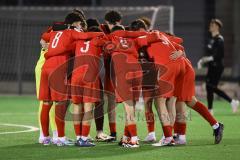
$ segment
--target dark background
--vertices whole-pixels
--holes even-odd
[[[146,6],[169,5],[174,6],[174,30],[175,34],[183,38],[184,38],[184,44],[186,51],[187,55],[192,62],[195,67],[199,58],[203,56],[205,52],[205,47],[206,41],[209,35],[208,30],[208,25],[211,18],[217,18],[221,19],[224,25],[222,32],[225,39],[225,65],[228,69],[227,70],[226,79],[235,81],[240,79],[240,57],[239,53],[240,43],[240,30],[239,32],[240,24],[240,0],[147,0],[149,1],[143,0],[0,0],[0,6],[79,6],[133,6]],[[0,57],[3,57],[4,53],[0,52]],[[4,29],[0,28],[1,33]]]
[[[168,5],[173,5],[175,10],[174,30],[176,34],[184,38],[185,42],[185,46],[192,61],[195,66],[197,61],[204,53],[204,44],[208,35],[207,29],[210,18],[220,18],[223,22],[224,26],[223,33],[225,39],[226,45],[225,62],[226,66],[230,67],[234,67],[233,63],[234,59],[234,46],[236,38],[236,34],[234,28],[239,28],[239,22],[235,22],[234,19],[235,14],[240,14],[240,12],[234,10],[234,4],[240,9],[238,0],[173,0],[113,0],[1,0],[0,5],[13,6],[15,5],[32,6],[90,6],[94,5],[99,6],[136,6],[136,2],[138,6],[145,6]],[[192,53],[195,56],[191,56]]]

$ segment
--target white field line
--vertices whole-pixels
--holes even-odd
[[[4,123],[0,123],[0,127],[2,125],[3,126],[18,127],[22,128],[26,128],[26,130],[19,131],[7,132],[0,132],[0,135],[7,134],[23,133],[28,132],[32,132],[40,130],[39,129],[39,128],[32,126],[24,125],[12,124]]]

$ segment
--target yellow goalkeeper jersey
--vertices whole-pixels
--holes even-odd
[[[36,86],[36,92],[38,98],[39,95],[39,90],[41,75],[42,67],[45,62],[45,58],[44,55],[47,51],[47,49],[43,49],[42,47],[40,54],[40,56],[38,60],[35,68],[35,72]]]

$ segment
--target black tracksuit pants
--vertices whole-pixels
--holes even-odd
[[[206,86],[207,94],[208,108],[211,109],[212,109],[213,105],[214,95],[212,94],[216,93],[219,96],[223,98],[230,103],[231,103],[232,99],[223,91],[221,90],[217,87],[223,72],[224,68],[223,66],[209,66],[208,68],[208,72],[206,78]]]

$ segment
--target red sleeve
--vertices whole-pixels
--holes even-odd
[[[127,38],[136,38],[142,36],[147,35],[147,32],[134,31],[130,31],[118,30],[120,31],[116,31],[110,34],[120,37]]]
[[[85,40],[92,39],[96,37],[104,35],[104,33],[102,32],[82,32],[74,30],[73,29],[72,36],[74,40]]]
[[[148,44],[147,37],[146,36],[143,36],[139,37],[135,39],[134,40],[135,43],[137,48],[138,49],[144,46],[147,46]]]
[[[171,42],[176,49],[177,50],[185,51],[183,50],[185,50],[183,46],[175,42]]]
[[[147,32],[133,31],[125,31],[125,36],[123,37],[128,38],[134,38],[147,35]]]
[[[169,39],[169,40],[178,44],[182,44],[183,43],[183,39],[179,37],[171,36],[167,38]]]
[[[152,33],[145,35],[147,36],[138,37],[140,38],[134,39],[137,41],[135,41],[139,47],[141,47],[149,45],[149,44],[157,42],[162,41],[162,40],[159,34],[155,32],[150,32]]]
[[[42,34],[41,39],[42,39],[47,42],[51,41],[50,40],[50,37],[51,33],[50,32],[46,32]]]
[[[147,40],[149,44],[156,42],[162,41],[162,40],[161,36],[157,33],[155,32],[153,32],[147,35]]]
[[[101,36],[99,37],[94,38],[90,41],[92,41],[92,44],[98,47],[101,47],[105,45],[103,44],[105,44],[109,41],[106,36],[102,37]]]
[[[183,43],[183,39],[179,37],[171,35],[169,35],[165,33],[163,33],[165,37],[166,36],[169,40],[169,41],[174,42],[178,44],[182,44]]]
[[[41,39],[45,38],[47,38],[42,36],[47,36],[43,34],[50,33],[52,30],[52,26],[48,26],[48,27],[41,35]],[[45,41],[46,41],[46,40],[45,39]]]

